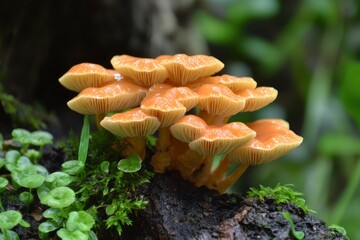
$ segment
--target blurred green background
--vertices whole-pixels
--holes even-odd
[[[210,54],[226,63],[223,72],[239,76],[252,76],[260,86],[273,86],[279,90],[278,99],[267,107],[256,112],[237,115],[235,120],[250,121],[261,118],[285,118],[295,132],[305,138],[301,147],[281,159],[268,164],[251,168],[240,180],[233,190],[242,192],[255,185],[274,186],[278,183],[294,184],[296,190],[304,192],[309,207],[318,213],[314,215],[330,224],[337,224],[346,228],[350,239],[360,239],[360,184],[360,3],[355,0],[299,0],[295,1],[277,0],[132,0],[27,1],[14,0],[0,2],[0,95],[2,106],[0,110],[0,131],[6,136],[13,127],[39,128],[46,127],[58,138],[66,137],[71,129],[79,130],[82,117],[67,108],[66,103],[74,95],[59,85],[57,79],[73,65],[82,62],[94,62],[109,68],[112,55],[127,54],[146,57],[183,52],[189,54]]]

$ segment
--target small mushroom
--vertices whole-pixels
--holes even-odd
[[[183,117],[182,117],[179,121],[172,125],[170,128],[171,133],[174,137],[183,142],[188,143],[197,139],[201,137],[205,132],[208,126],[207,125],[205,121],[199,117],[194,115],[187,115]]]
[[[146,147],[145,136],[152,135],[159,128],[160,124],[159,120],[155,117],[147,115],[139,108],[134,109],[121,113],[117,113],[109,117],[105,117],[100,123],[102,127],[103,127],[114,134],[124,138],[128,146],[125,148],[125,152],[121,152],[126,156],[129,156],[133,154],[138,154],[143,161],[145,158]]]
[[[225,75],[217,76],[205,77],[192,82],[188,85],[191,88],[195,90],[205,84],[220,84],[225,86],[232,90],[234,92],[236,92],[247,89],[255,89],[257,85],[256,81],[255,80],[249,77],[240,77],[232,76],[227,74],[223,74]]]
[[[256,132],[256,137],[254,138],[244,145],[237,148],[227,155],[226,160],[232,163],[240,163],[240,167],[228,177],[223,180],[217,180],[215,184],[218,191],[223,192],[239,178],[250,165],[256,165],[266,163],[278,158],[299,146],[302,142],[303,138],[295,134],[293,131],[289,130],[289,126],[286,121],[278,119],[263,119],[265,120],[260,120],[247,124],[247,126]]]
[[[197,116],[193,115],[186,115],[180,119],[177,123],[173,124],[170,128],[171,135],[180,141],[187,144],[201,137],[205,132],[208,126],[204,120]],[[190,180],[192,174],[195,170],[199,168],[205,157],[197,152],[196,152],[188,148],[173,157],[174,159],[171,163],[171,168],[178,170],[181,174],[184,179]],[[180,147],[180,144],[177,144],[176,147]]]
[[[69,89],[74,91],[79,92],[86,88],[91,87],[98,87],[106,83],[116,80],[121,80],[122,76],[118,72],[114,70],[106,69],[100,65],[92,63],[81,63],[74,66],[59,79],[59,82],[65,87]]]
[[[197,105],[199,101],[199,97],[197,93],[187,87],[173,87],[163,92],[165,93],[161,94],[161,96],[165,98],[174,99],[175,99],[180,103],[186,108],[186,112],[193,108]]]
[[[148,58],[138,58],[126,55],[121,55],[119,56],[114,56],[111,60],[111,64],[113,65],[114,69],[121,73],[122,75],[131,79],[139,85],[146,87],[150,87],[155,84],[164,82],[168,76],[166,68],[162,65],[157,60]]]
[[[183,117],[186,111],[186,107],[179,102],[175,99],[168,98],[161,96],[161,92],[159,92],[160,85],[154,85],[149,91],[148,95],[142,101],[140,106],[143,112],[149,115],[156,117],[161,123],[159,131],[159,137],[157,141],[157,152],[153,156],[151,161],[154,171],[162,173],[170,164],[171,159],[170,152],[170,132],[169,127]]]
[[[203,167],[198,174],[194,176],[194,180],[197,186],[204,184],[210,176],[211,169],[213,162],[213,156],[220,154],[226,154],[232,151],[236,148],[250,141],[255,136],[255,132],[249,128],[244,124],[240,122],[234,122],[221,126],[209,126],[201,137],[189,143],[190,149],[197,152],[201,155],[207,156],[204,161]]]
[[[110,84],[97,88],[87,88],[83,90],[74,98],[68,102],[68,106],[73,110],[79,113],[84,114],[96,114],[122,110],[130,107],[134,107],[139,105],[141,101],[146,95],[146,89],[123,79],[124,80],[113,82]]]
[[[239,112],[244,108],[245,104],[245,98],[242,97],[235,94],[227,87],[223,85],[219,84],[203,84],[197,91],[199,98],[199,103],[198,105],[201,110],[199,115],[209,124],[218,124],[223,123],[223,118],[234,115]]]
[[[277,90],[271,87],[257,87],[259,88],[251,89],[245,89],[235,93],[240,96],[241,96],[246,99],[245,105],[241,112],[244,112],[255,111],[264,107],[272,102],[276,99],[278,92]]]
[[[202,77],[210,76],[219,71],[224,67],[224,64],[220,61],[212,56],[200,55],[189,56],[185,54],[177,54],[173,56],[164,55],[158,58],[158,61],[167,69],[169,80],[172,84],[184,86],[191,82],[196,80]]]

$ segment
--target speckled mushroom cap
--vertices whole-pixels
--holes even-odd
[[[242,97],[235,94],[227,87],[223,85],[219,84],[203,84],[197,91],[199,98],[199,102],[198,106],[202,109],[206,111],[209,115],[230,116],[235,114],[239,112],[244,108],[245,104],[245,98]]]
[[[183,142],[188,143],[197,139],[201,137],[205,132],[208,126],[207,125],[205,121],[201,118],[197,116],[193,115],[187,115],[183,117],[177,122],[170,127],[171,134],[177,139]]]
[[[247,124],[249,128],[250,128],[256,132],[256,137],[250,141],[246,144],[237,148],[231,152],[227,155],[227,159],[232,162],[236,163],[243,163],[253,165],[257,165],[269,162],[280,157],[285,154],[297,147],[302,143],[303,138],[295,134],[293,131],[289,130],[289,126],[287,122],[283,120],[277,119],[263,119]]]
[[[134,107],[139,105],[141,101],[146,95],[147,89],[139,86],[123,79],[124,80],[113,82],[110,84],[97,88],[87,88],[82,91],[74,98],[68,102],[68,106],[73,110],[79,113],[84,114],[96,114],[122,110],[130,107]]]
[[[121,73],[122,75],[131,79],[139,85],[146,87],[150,87],[155,84],[164,82],[168,76],[167,70],[163,65],[159,64],[159,60],[148,58],[138,58],[126,55],[118,55],[120,56],[115,56],[111,59],[111,63],[114,69]]]
[[[244,124],[240,122],[235,122],[220,126],[209,126],[201,137],[189,143],[190,149],[197,152],[202,155],[211,156],[227,153],[244,144],[251,140],[255,136],[255,132],[248,127]]]
[[[169,80],[172,84],[184,86],[191,82],[203,77],[211,76],[215,73],[220,71],[224,66],[222,62],[212,56],[200,55],[189,56],[185,54],[177,54],[173,56],[163,55],[156,59],[167,69]]]
[[[65,87],[69,89],[74,91],[79,92],[86,88],[91,87],[98,87],[106,83],[116,80],[121,80],[122,76],[118,72],[114,70],[106,69],[100,65],[92,63],[82,63],[75,65],[59,79],[59,82]]]
[[[251,89],[247,89],[237,92],[236,91],[236,95],[240,96],[246,99],[244,108],[240,111],[242,112],[255,111],[264,107],[269,104],[275,100],[278,94],[277,90],[271,87],[257,87],[259,88]]]
[[[151,135],[158,129],[160,125],[160,121],[156,117],[150,116],[146,114],[139,108],[135,108],[126,112],[117,113],[109,117],[105,117],[100,123],[102,127],[103,127],[114,134],[123,137],[134,137]]]

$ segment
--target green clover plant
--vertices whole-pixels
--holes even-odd
[[[37,160],[41,158],[43,145],[52,144],[52,135],[42,131],[31,132],[24,129],[13,129],[12,138],[9,142],[20,143],[7,145],[4,152],[0,152],[0,167],[9,173],[0,176],[0,192],[9,191],[19,199],[21,203],[28,206],[36,200],[48,207],[41,215],[45,220],[38,226],[38,234],[40,239],[48,239],[52,232],[60,238],[65,240],[78,239],[87,239],[94,240],[98,238],[92,228],[115,228],[121,236],[123,225],[131,225],[130,212],[145,208],[147,201],[136,195],[134,190],[139,186],[148,182],[152,174],[140,167],[142,162],[139,156],[135,155],[119,160],[117,155],[110,148],[115,139],[113,135],[101,130],[90,134],[90,123],[89,117],[85,116],[79,141],[71,141],[71,145],[63,146],[64,150],[71,160],[63,162],[61,169],[50,174],[44,166],[37,164]],[[11,229],[16,225],[26,226],[21,214],[17,211],[9,212],[0,205],[0,211],[6,211],[0,217],[12,219],[7,222],[14,224],[10,226],[0,224],[2,231],[0,239],[19,239],[19,235]],[[98,217],[101,211],[107,217],[102,222]],[[37,193],[37,199],[32,193]]]
[[[19,211],[13,210],[9,210],[0,213],[0,227],[2,234],[0,234],[0,239],[10,240],[15,239],[19,239],[19,236],[13,231],[11,231],[15,226],[20,225],[24,227],[30,227],[29,223],[22,219],[22,215]]]

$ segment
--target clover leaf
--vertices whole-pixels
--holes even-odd
[[[51,184],[54,188],[56,187],[60,187],[69,185],[74,179],[74,177],[73,177],[68,174],[64,172],[54,172],[49,175],[45,177],[45,181],[51,183]]]
[[[58,208],[63,208],[68,206],[72,204],[75,200],[75,192],[71,189],[67,187],[58,187],[49,191],[48,194],[44,195],[41,201],[42,203],[51,207]]]
[[[22,216],[20,212],[13,210],[10,210],[0,213],[0,225],[2,229],[4,229],[8,230],[13,228],[17,225],[19,224],[22,219]]]
[[[19,128],[18,129],[14,129],[12,132],[12,139],[25,145],[29,144],[31,141],[31,134],[28,130]]]
[[[49,220],[44,222],[39,225],[38,230],[43,233],[48,233],[53,231],[59,228],[60,226],[59,224],[52,220]]]
[[[52,144],[53,136],[49,132],[38,130],[40,131],[35,131],[31,133],[30,138],[31,136],[30,143],[36,146],[43,146],[48,144]]]
[[[120,170],[124,172],[131,173],[135,172],[139,170],[140,170],[141,166],[141,162],[142,162],[141,158],[137,155],[134,154],[125,159],[120,160],[117,167]]]
[[[71,161],[64,162],[62,165],[62,171],[70,175],[76,175],[80,173],[83,169],[84,168],[84,164],[81,162],[77,160],[69,160]]]
[[[95,222],[94,218],[91,215],[84,211],[74,211],[70,213],[66,223],[66,229],[73,231],[79,230],[85,232],[90,231],[93,226]]]

